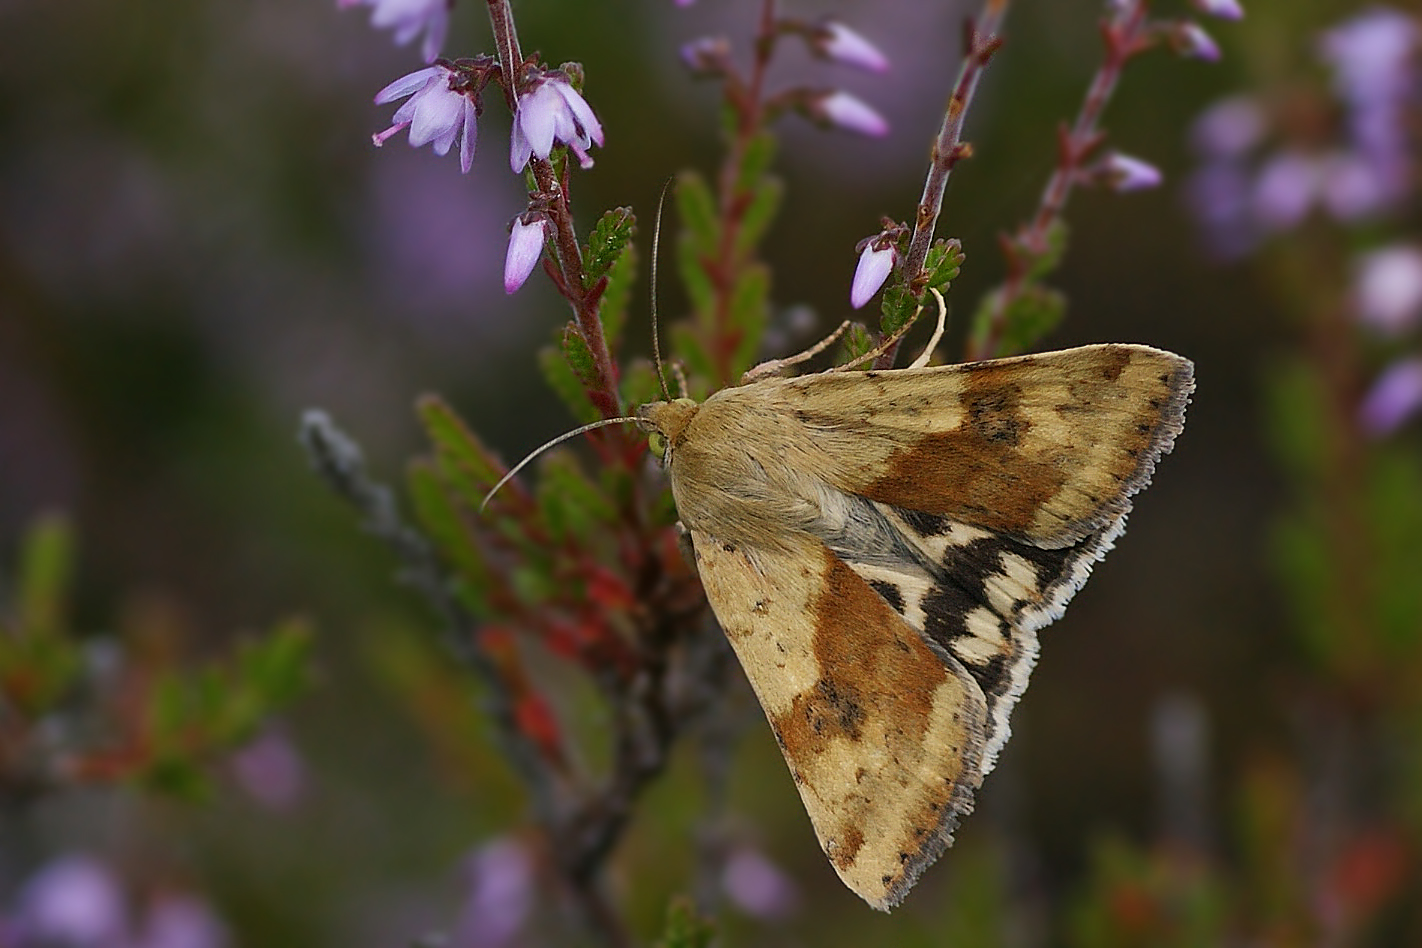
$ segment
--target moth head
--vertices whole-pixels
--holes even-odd
[[[666,464],[670,463],[671,452],[679,441],[687,425],[698,409],[697,403],[689,398],[680,398],[670,401],[649,402],[637,410],[638,425],[648,433],[650,450]]]

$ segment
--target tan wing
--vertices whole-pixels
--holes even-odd
[[[824,851],[846,885],[875,907],[885,911],[898,903],[922,871],[949,845],[958,817],[970,811],[978,783],[987,713],[984,697],[976,682],[951,655],[937,653],[866,582],[816,539],[802,534],[786,538],[782,549],[744,548],[693,530],[696,561],[710,604],[732,645],[773,728]]]
[[[1156,463],[1182,429],[1184,410],[1193,386],[1193,365],[1178,355],[1139,345],[1097,345],[1015,358],[914,370],[822,374],[768,382],[759,396],[804,425],[820,451],[819,466],[826,480],[845,491],[901,508],[948,517],[958,522],[1007,534],[1049,548],[1076,543],[1119,520],[1129,509],[1128,498],[1147,484]]]

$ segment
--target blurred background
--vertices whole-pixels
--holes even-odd
[[[127,786],[71,787],[3,804],[0,842],[0,945],[23,944],[23,919],[48,897],[93,925],[54,944],[396,946],[428,930],[459,931],[457,946],[539,943],[524,920],[550,910],[530,881],[518,790],[437,639],[438,619],[393,577],[395,562],[313,475],[295,436],[303,410],[322,407],[361,442],[375,476],[394,483],[426,443],[411,406],[421,393],[438,392],[507,459],[572,426],[534,366],[568,311],[538,274],[513,297],[501,285],[508,222],[527,199],[507,164],[508,114],[490,96],[472,172],[398,138],[372,149],[394,106],[372,106],[376,90],[421,65],[418,52],[329,0],[0,2],[0,527],[0,575],[14,575],[25,530],[47,511],[67,514],[78,550],[70,623],[90,643],[161,639],[187,661],[228,653],[243,636],[299,615],[316,631],[310,688],[247,746],[215,762],[215,787],[201,802],[174,802]],[[1368,118],[1324,36],[1373,8],[1328,0],[1247,0],[1244,21],[1200,20],[1224,52],[1217,64],[1158,51],[1133,62],[1104,122],[1114,146],[1163,170],[1163,186],[1125,196],[1086,188],[1072,198],[1070,251],[1054,281],[1070,305],[1045,349],[1099,341],[1146,342],[1193,358],[1199,379],[1186,430],[1132,516],[1129,533],[1043,640],[1043,657],[1013,721],[1014,736],[953,849],[890,918],[871,913],[840,886],[818,849],[768,730],[739,683],[725,713],[738,729],[722,925],[727,944],[1418,944],[1422,810],[1419,501],[1416,351],[1417,259],[1378,278],[1395,308],[1374,319],[1355,293],[1373,253],[1416,237],[1417,5],[1392,5],[1397,114]],[[856,241],[911,213],[961,52],[961,20],[977,3],[784,1],[782,13],[836,16],[879,45],[893,64],[882,76],[829,67],[786,47],[773,81],[831,83],[868,100],[892,125],[881,140],[780,122],[784,205],[765,246],[778,314],[827,329],[846,316]],[[757,3],[533,0],[515,5],[524,49],[582,63],[608,142],[573,186],[584,228],[609,206],[632,205],[646,222],[669,175],[718,166],[717,87],[688,76],[677,49],[703,34],[727,34],[742,57]],[[959,352],[967,314],[1004,273],[996,239],[1029,215],[1055,162],[1056,125],[1072,117],[1100,60],[1097,1],[1017,0],[967,126],[976,154],[954,173],[939,233],[965,245],[948,353]],[[694,770],[678,765],[642,800],[613,879],[639,938],[652,939],[672,894],[691,891],[686,842],[699,830]],[[1343,159],[1378,144],[1378,122],[1395,127],[1404,169],[1387,189]],[[445,55],[493,52],[482,3],[456,4]],[[650,348],[642,281],[627,336],[634,352]],[[663,320],[676,319],[685,297],[664,277]],[[1196,119],[1227,98],[1237,110],[1203,128]],[[1192,16],[1192,7],[1161,0],[1157,16]]]

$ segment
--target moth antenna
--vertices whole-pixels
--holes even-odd
[[[497,492],[535,458],[547,450],[588,431],[619,423],[638,422],[642,420],[635,416],[627,416],[603,419],[589,423],[564,433],[536,448],[513,467],[490,489],[481,502],[479,510],[482,515],[490,501]]]
[[[906,321],[897,331],[883,341],[876,348],[841,365],[826,370],[831,372],[846,371],[871,359],[875,358],[899,342],[913,326],[922,310],[921,305],[915,312],[914,316]]]
[[[946,327],[946,303],[941,293],[935,288],[929,288],[937,301],[938,315],[936,327],[926,347],[908,368],[913,369],[923,368],[927,365],[935,349],[941,340]]]
[[[741,376],[741,383],[745,384],[761,377],[774,374],[787,367],[804,362],[822,352],[843,335],[850,328],[851,320],[844,320],[834,331],[823,339],[799,353],[785,358],[766,361],[750,368]]]
[[[654,360],[661,389],[665,400],[671,401],[671,396],[663,370],[659,341],[657,286],[660,236],[665,198],[674,178],[669,177],[663,187],[659,199],[655,218],[650,273],[650,294],[652,341]]]

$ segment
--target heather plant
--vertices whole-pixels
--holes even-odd
[[[418,407],[434,453],[411,464],[407,488],[414,523],[405,520],[391,490],[369,479],[360,448],[321,411],[306,415],[302,436],[319,473],[363,514],[366,529],[390,543],[403,563],[402,574],[442,616],[450,649],[474,675],[497,742],[525,790],[530,828],[518,873],[540,904],[565,904],[573,927],[609,945],[633,940],[608,874],[637,806],[681,742],[694,744],[709,809],[722,808],[734,733],[721,722],[732,663],[678,541],[670,499],[647,454],[644,434],[622,423],[632,407],[658,398],[658,365],[628,354],[628,312],[637,293],[635,236],[646,229],[647,214],[615,207],[580,234],[572,207],[576,183],[595,166],[592,148],[616,148],[617,133],[598,119],[597,79],[576,62],[551,66],[523,52],[511,3],[487,3],[495,52],[467,58],[434,59],[447,8],[376,3],[372,23],[396,26],[399,41],[424,33],[427,66],[392,82],[375,96],[378,105],[405,100],[373,142],[379,147],[408,131],[409,142],[445,155],[458,140],[461,172],[499,174],[495,161],[481,166],[475,146],[480,116],[498,100],[512,115],[510,166],[527,184],[528,204],[511,221],[503,288],[514,294],[541,267],[571,315],[536,362],[586,439],[592,463],[565,449],[548,453],[534,478],[517,477],[442,398],[428,396]],[[667,372],[698,399],[736,380],[767,353],[763,342],[778,320],[761,249],[785,188],[773,171],[779,120],[791,112],[833,131],[882,136],[888,125],[872,106],[835,87],[772,84],[771,67],[786,44],[801,43],[818,59],[877,73],[890,60],[849,24],[785,16],[766,0],[741,43],[720,36],[686,42],[681,59],[695,75],[720,84],[722,157],[714,175],[684,170],[670,184],[676,233],[668,252],[687,298],[687,313],[665,318]],[[1055,165],[1032,217],[1001,241],[1006,275],[1002,286],[986,294],[971,321],[965,356],[985,359],[1028,350],[1063,319],[1065,298],[1046,284],[1067,249],[1065,211],[1073,189],[1090,184],[1124,193],[1157,186],[1162,175],[1146,161],[1108,148],[1100,121],[1129,61],[1162,45],[1188,57],[1215,61],[1220,52],[1198,22],[1156,18],[1145,1],[1110,4],[1100,24],[1104,55],[1075,119],[1059,131]],[[894,367],[900,339],[935,293],[946,292],[965,261],[960,241],[936,236],[948,178],[973,149],[962,133],[981,77],[1001,48],[1007,0],[990,0],[964,24],[961,68],[936,135],[921,199],[904,222],[885,218],[878,233],[860,242],[858,270],[846,282],[855,309],[883,291],[879,319],[849,327],[839,359],[872,357],[877,368]],[[715,880],[736,866],[724,837],[701,833],[681,888],[701,894],[697,909],[677,903],[667,944],[703,944],[694,913],[715,911]],[[766,869],[762,891],[742,895],[742,906],[774,916],[776,874]],[[1237,19],[1234,5],[1203,4],[1204,13]]]
[[[0,948],[228,948],[249,944],[489,948],[538,944],[1409,945],[1422,942],[1422,447],[1422,244],[1416,222],[1421,25],[1416,5],[1284,0],[1060,0],[837,5],[831,17],[807,0],[609,4],[431,0],[217,3],[157,0],[140,22],[124,4],[0,4],[0,364]],[[932,331],[938,290],[950,306],[940,361],[992,358],[1087,341],[1145,342],[1183,352],[1199,369],[1187,430],[1116,553],[1051,632],[1004,755],[950,849],[891,917],[872,912],[837,885],[684,552],[663,471],[628,414],[668,390],[701,398],[850,324],[803,372],[877,353],[877,367],[904,366]],[[264,625],[295,601],[317,622],[284,621],[230,645],[230,630]],[[526,448],[596,424],[539,455],[491,496]],[[398,486],[379,474],[413,451]]]

